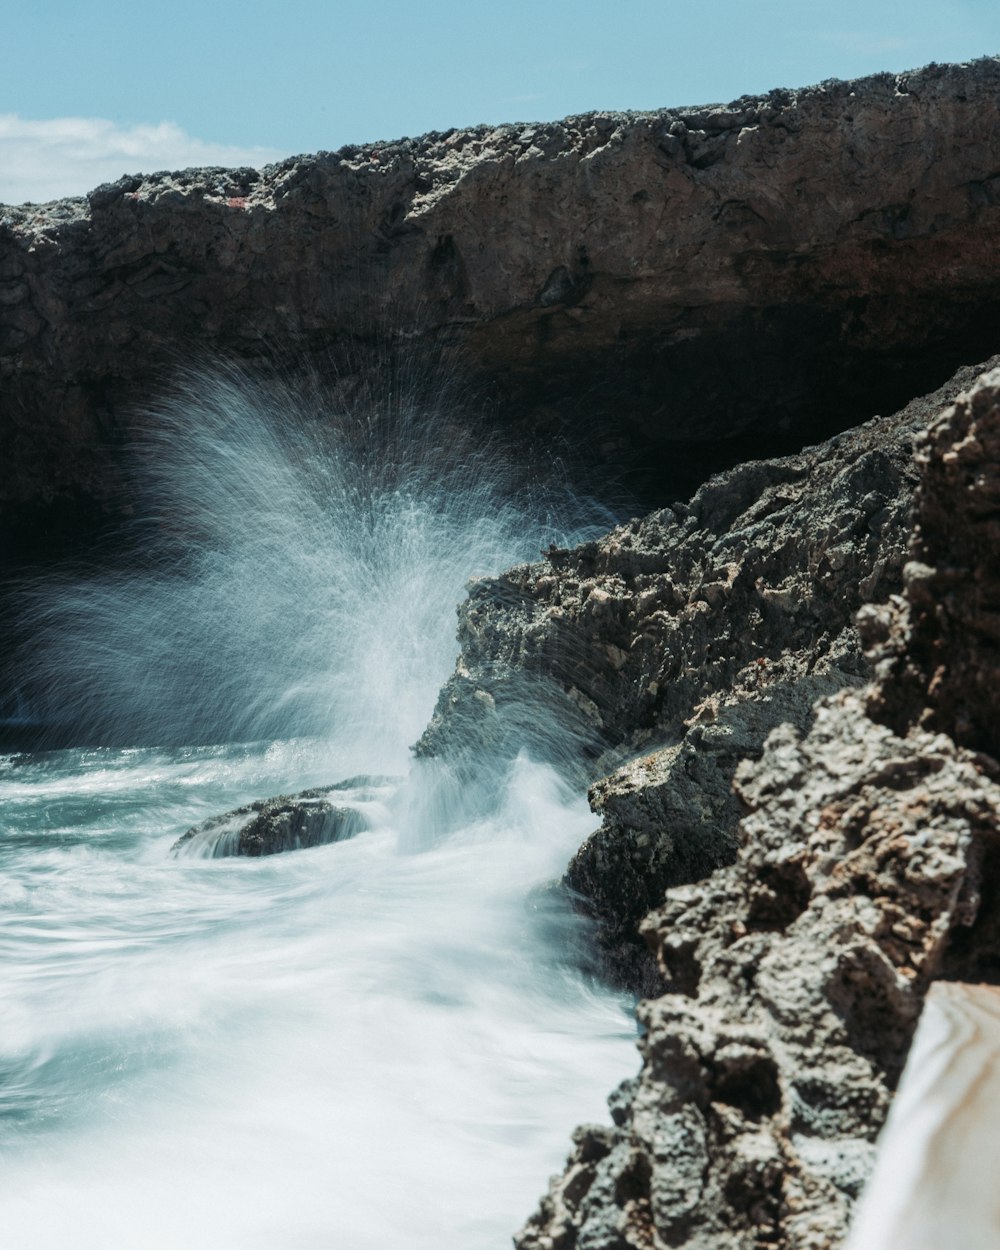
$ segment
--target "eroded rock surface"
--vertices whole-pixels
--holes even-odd
[[[1000,372],[993,372],[945,412],[918,444],[923,478],[917,501],[916,565],[889,611],[864,613],[880,680],[865,691],[843,691],[820,702],[808,733],[786,724],[771,731],[762,758],[740,765],[736,791],[746,807],[737,861],[697,883],[671,889],[643,924],[669,991],[641,1006],[643,1071],[610,1100],[615,1127],[583,1127],[568,1166],[516,1241],[521,1250],[612,1250],[684,1247],[688,1250],[828,1250],[842,1240],[931,978],[996,979],[1000,969],[1000,767],[993,756],[958,745],[952,734],[984,744],[977,722],[978,693],[993,676],[995,657],[990,629],[960,629],[999,593],[1000,557],[986,538],[1000,479]],[[937,599],[926,588],[949,588]],[[960,638],[951,661],[953,630]]]
[[[739,830],[743,845],[736,863],[699,883],[666,891],[666,902],[644,924],[672,991],[641,1006],[643,1074],[619,1105],[616,1128],[582,1133],[568,1173],[559,1179],[517,1244],[526,1249],[682,1246],[689,1250],[742,1250],[765,1246],[821,1250],[836,1245],[871,1166],[873,1149],[930,978],[939,971],[951,931],[974,921],[978,899],[974,867],[998,840],[1000,789],[950,738],[917,732],[904,740],[870,721],[857,694],[844,693],[821,705],[813,729],[803,740],[790,726],[773,731],[762,759],[739,770],[738,791],[751,810]]]
[[[556,123],[481,127],[289,159],[264,171],[209,169],[129,177],[80,199],[0,210],[0,382],[3,388],[0,511],[33,534],[44,518],[128,504],[115,455],[131,406],[165,384],[178,363],[213,355],[286,371],[305,361],[351,382],[351,345],[381,342],[444,355],[489,388],[495,414],[591,444],[603,455],[629,446],[666,481],[695,447],[695,468],[809,441],[938,384],[963,360],[983,358],[995,346],[1000,298],[1000,197],[995,146],[1000,60],[992,59],[744,98],[728,104],[636,114],[590,114]],[[741,435],[753,441],[727,453],[721,445]]]
[[[1000,434],[994,412],[996,390],[1000,387],[1000,370],[995,370],[930,429],[917,458],[922,471],[912,555],[905,569],[906,599],[895,598],[887,608],[867,611],[861,624],[870,643],[877,647],[878,692],[873,696],[872,711],[900,729],[912,724],[943,730],[961,744],[1000,757],[1000,722],[997,715],[997,693],[1000,688],[1000,588],[996,576],[1000,536]]]
[[[606,974],[648,993],[656,987],[655,973],[637,935],[638,923],[669,886],[695,880],[735,857],[740,809],[730,785],[739,760],[759,755],[769,730],[784,721],[806,730],[816,698],[867,678],[853,618],[864,603],[900,589],[915,482],[912,441],[979,372],[969,367],[938,392],[797,455],[742,466],[708,481],[689,502],[617,528],[601,540],[476,584],[460,611],[461,656],[417,752],[477,759],[529,741],[538,752],[564,741],[590,745],[592,779],[627,757],[622,767],[593,786],[590,798],[605,824],[579,849],[565,879],[598,921]],[[532,711],[541,701],[551,710],[548,723]]]

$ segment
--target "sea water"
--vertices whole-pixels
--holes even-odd
[[[438,766],[409,755],[455,658],[455,610],[466,580],[535,556],[544,543],[585,537],[609,517],[575,498],[552,465],[512,466],[496,447],[471,440],[454,418],[384,391],[345,411],[328,395],[256,386],[232,370],[187,378],[170,400],[143,415],[136,457],[146,483],[138,543],[146,558],[95,576],[70,571],[28,589],[34,685],[89,745],[0,759],[0,1243],[21,1250],[275,1250],[502,1247],[534,1206],[578,1121],[606,1118],[605,1095],[637,1067],[630,1005],[581,971],[582,924],[547,887],[594,824],[576,781],[523,751],[483,768],[489,782],[438,808]],[[172,854],[172,843],[193,823],[251,800],[364,774],[382,779],[346,787],[336,801],[359,808],[367,828],[349,841],[257,859],[208,859]]]

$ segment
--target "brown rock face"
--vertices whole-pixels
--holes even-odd
[[[696,1250],[825,1250],[839,1244],[871,1163],[872,1147],[900,1071],[927,986],[935,976],[997,980],[1000,924],[1000,764],[981,749],[991,745],[983,693],[995,670],[994,639],[980,617],[999,592],[1000,570],[986,529],[994,512],[1000,427],[1000,371],[987,374],[935,422],[921,444],[916,569],[889,612],[866,611],[866,634],[877,641],[878,683],[864,694],[846,690],[817,704],[811,730],[782,725],[768,736],[762,757],[738,767],[735,786],[745,809],[736,861],[697,883],[671,888],[643,925],[669,992],[641,1005],[643,1067],[610,1101],[615,1127],[579,1129],[573,1157],[517,1240],[522,1250],[615,1250],[673,1246]],[[967,738],[980,752],[965,749],[954,738]]]
[[[769,730],[786,721],[808,730],[816,699],[867,677],[853,622],[862,604],[900,589],[914,488],[913,441],[977,374],[967,368],[939,391],[824,444],[778,460],[749,463],[708,481],[689,502],[614,529],[606,538],[475,585],[458,615],[462,656],[417,752],[477,760],[529,740],[542,753],[569,727],[570,741],[591,746],[590,781],[622,764],[589,791],[603,826],[584,843],[567,869],[566,884],[600,922],[599,939],[605,973],[648,994],[659,984],[637,931],[640,922],[669,886],[695,881],[735,857],[740,808],[731,786],[738,761],[759,755]],[[538,720],[537,707],[540,700],[552,711],[551,724]]]
[[[996,709],[996,693],[1000,686],[1000,433],[995,420],[996,395],[1000,387],[1000,370],[994,370],[921,438],[917,457],[923,478],[917,495],[912,560],[905,568],[906,600],[867,614],[863,623],[872,643],[880,643],[878,670],[882,685],[872,701],[873,711],[901,729],[911,723],[946,732],[962,745],[1000,757],[1000,730]]]
[[[301,363],[350,371],[348,346],[372,341],[448,358],[488,387],[503,417],[591,441],[600,454],[631,446],[655,478],[677,473],[689,453],[695,467],[738,460],[741,449],[719,444],[746,435],[755,448],[801,443],[939,383],[963,360],[983,358],[994,347],[1000,296],[1000,217],[996,153],[1000,60],[989,60],[737,100],[732,105],[635,115],[588,115],[556,124],[474,129],[286,161],[263,172],[213,169],[124,179],[81,200],[5,209],[0,217],[0,378],[3,388],[0,501],[9,518],[122,504],[114,450],[130,407],[168,379],[175,362],[214,354],[287,370]]]
[[[837,1245],[871,1166],[874,1140],[885,1116],[929,979],[939,972],[950,935],[977,915],[976,864],[997,842],[1000,788],[946,737],[917,732],[902,740],[869,720],[857,695],[848,692],[820,705],[813,730],[802,740],[790,726],[773,731],[762,760],[739,770],[738,791],[751,810],[742,824],[738,862],[698,884],[670,890],[644,926],[674,991],[641,1005],[643,1067],[637,1083],[617,1105],[618,1126],[600,1133],[600,1156],[581,1178],[582,1147],[517,1241],[524,1250],[678,1246],[690,1250],[749,1250],[764,1246],[824,1250]]]

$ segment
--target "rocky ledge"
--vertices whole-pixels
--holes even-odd
[[[686,885],[666,889],[641,925],[667,991],[640,1006],[642,1070],[610,1099],[614,1126],[580,1128],[569,1164],[516,1241],[521,1250],[644,1250],[667,1246],[698,1250],[825,1250],[840,1243],[872,1162],[873,1143],[886,1114],[929,983],[936,977],[997,981],[1000,967],[1000,742],[991,708],[1000,651],[1000,534],[1000,368],[984,375],[917,438],[915,524],[901,593],[860,613],[861,630],[877,680],[862,690],[844,690],[817,702],[808,729],[788,722],[770,731],[760,756],[736,767],[736,792],[745,813],[735,833],[735,861]],[[628,774],[629,803],[641,789],[641,767]],[[599,804],[623,787],[613,780],[596,789]]]
[[[791,450],[941,383],[960,363],[995,350],[1000,303],[1000,184],[995,145],[1000,59],[741,98],[727,104],[636,114],[590,114],[558,123],[474,128],[290,159],[265,170],[198,170],[129,177],[80,199],[0,209],[0,383],[3,389],[0,513],[38,544],[56,523],[131,506],[116,449],[139,405],[183,362],[219,356],[286,372],[301,366],[337,376],[348,404],[364,352],[375,341],[414,376],[413,357],[439,357],[490,396],[492,417],[550,435],[560,432],[595,454],[642,461],[654,492],[679,477],[692,482],[754,450]]]
[[[731,786],[739,761],[760,755],[767,732],[783,722],[807,729],[817,697],[864,681],[868,674],[853,619],[862,605],[900,590],[915,483],[913,441],[948,402],[975,380],[977,368],[966,368],[939,391],[794,456],[743,465],[708,481],[688,503],[657,511],[576,550],[551,550],[544,560],[475,584],[459,613],[460,661],[416,750],[470,767],[530,742],[536,753],[589,750],[590,801],[604,822],[573,859],[564,882],[599,922],[597,936],[605,974],[647,994],[659,988],[658,974],[637,930],[668,887],[694,881],[735,858],[741,806]]]

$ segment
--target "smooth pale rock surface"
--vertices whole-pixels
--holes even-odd
[[[996,1125],[1000,1100],[1000,987],[941,981],[931,987],[886,1128],[879,1141],[876,1166],[844,1250],[982,1250],[1000,1243],[1000,1206],[996,1201],[995,1172]]]
[[[178,364],[218,356],[284,372],[303,364],[336,375],[350,397],[358,357],[374,341],[410,362],[428,352],[487,388],[491,419],[588,446],[599,458],[631,449],[656,480],[673,480],[689,454],[695,471],[771,448],[791,449],[938,385],[962,362],[995,350],[1000,306],[1000,196],[995,144],[1000,60],[987,60],[777,92],[718,105],[635,114],[590,114],[553,123],[473,128],[289,159],[264,171],[208,169],[128,177],[78,199],[0,209],[0,383],[3,389],[0,512],[24,525],[127,507],[131,498],[115,451],[136,404],[164,385]]]

